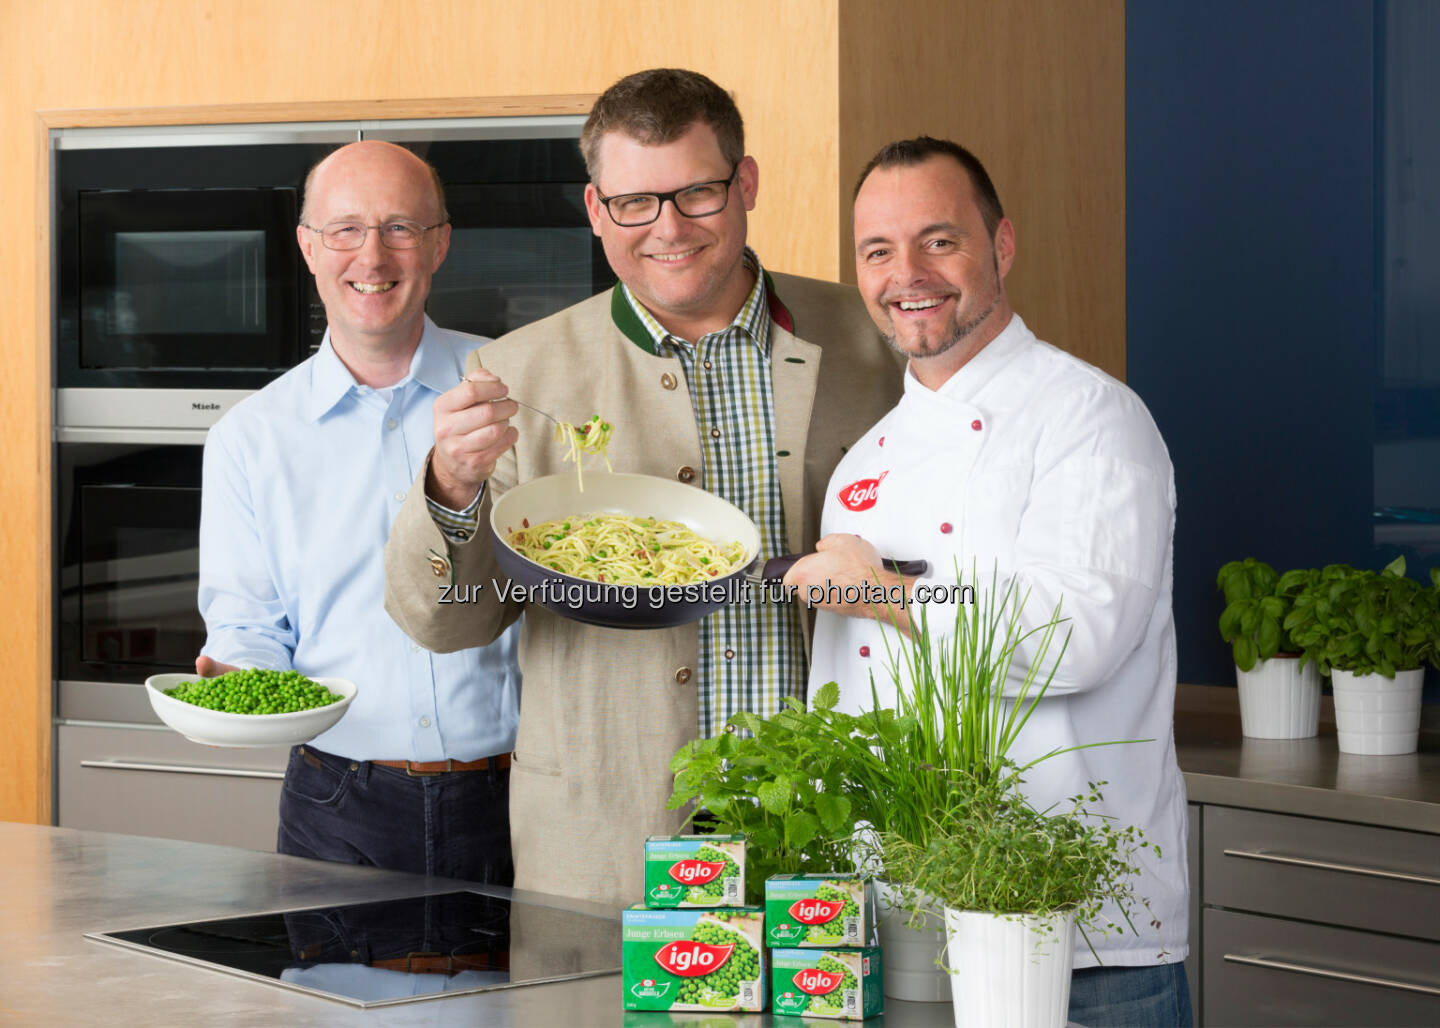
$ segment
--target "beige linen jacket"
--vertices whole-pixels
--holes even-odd
[[[697,625],[654,630],[608,629],[581,624],[534,605],[525,610],[519,657],[523,677],[520,721],[509,786],[516,887],[623,906],[642,901],[642,852],[646,836],[680,831],[689,812],[665,810],[673,779],[668,761],[683,744],[697,736]],[[844,451],[899,399],[902,365],[885,347],[853,288],[776,273],[771,280],[771,363],[777,455],[789,547],[798,552],[814,549],[827,479]],[[676,359],[651,355],[621,330],[633,313],[613,289],[514,332],[471,354],[505,382],[515,397],[576,424],[598,413],[617,426],[608,451],[615,470],[701,482],[702,449],[682,368]],[[422,470],[402,507],[386,548],[386,609],[407,634],[430,650],[445,652],[488,643],[523,612],[517,602],[501,603],[493,583],[505,580],[495,561],[488,530],[490,503],[519,481],[572,470],[549,422],[523,406],[513,420],[520,440],[496,465],[482,504],[480,537],[459,545],[446,540],[427,512]],[[441,604],[436,601],[452,576],[459,595],[474,595],[474,602]],[[448,555],[449,568],[431,554]]]

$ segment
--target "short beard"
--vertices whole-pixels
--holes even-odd
[[[939,356],[949,351],[971,335],[997,308],[1000,298],[997,292],[989,306],[983,311],[978,313],[966,322],[954,324],[948,334],[933,351],[921,353],[910,353],[899,344],[895,333],[888,334],[882,333],[882,338],[891,349],[902,356],[915,359],[925,359]]]

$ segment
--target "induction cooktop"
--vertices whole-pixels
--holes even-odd
[[[619,973],[621,922],[470,891],[455,891],[433,895],[248,915],[119,931],[87,933],[86,938],[362,1007],[382,1006],[525,985]]]

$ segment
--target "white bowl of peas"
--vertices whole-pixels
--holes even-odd
[[[293,671],[287,672],[247,669],[206,679],[194,674],[158,674],[146,679],[147,694],[154,711],[164,723],[194,742],[215,746],[238,747],[288,746],[309,741],[335,724],[345,713],[358,691],[354,683],[340,678],[308,678]]]

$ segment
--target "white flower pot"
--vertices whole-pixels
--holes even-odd
[[[1417,748],[1424,669],[1398,671],[1393,679],[1376,674],[1357,675],[1337,668],[1331,672],[1339,750],[1344,753],[1374,755],[1412,754]]]
[[[997,915],[945,909],[955,1026],[962,1028],[1060,1028],[1067,1023],[1074,948],[1074,913],[1058,914],[1049,919],[1028,915]]]
[[[1236,670],[1243,735],[1251,738],[1280,739],[1310,738],[1317,734],[1321,687],[1320,677],[1314,662],[1308,662],[1301,670],[1299,657],[1276,656],[1260,661],[1249,671]]]
[[[939,963],[946,943],[945,925],[940,903],[935,905],[936,913],[929,915],[925,928],[913,928],[908,925],[909,912],[895,905],[895,897],[887,883],[877,881],[877,898],[879,910],[879,933],[883,956],[883,989],[885,996],[895,999],[924,1002],[947,1002],[951,1000],[951,977]]]

